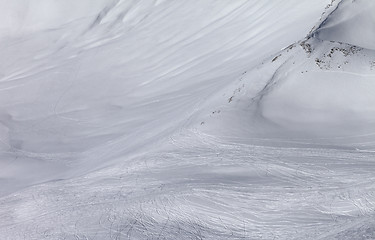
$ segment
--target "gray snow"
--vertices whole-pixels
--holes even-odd
[[[0,2],[2,13],[0,20],[0,239],[284,239],[375,239],[375,87],[374,0],[302,0],[175,1],[169,0],[66,0],[5,0]]]

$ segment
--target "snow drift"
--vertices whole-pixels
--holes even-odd
[[[368,0],[344,1],[315,0],[219,1],[120,0],[116,1],[0,1],[4,13],[0,17],[0,210],[0,236],[5,239],[287,239],[374,239],[375,188],[374,183],[375,57],[373,42],[373,2]]]
[[[341,1],[338,5],[336,10],[326,18],[319,28],[314,34],[320,39],[325,40],[330,40],[349,44],[364,48],[367,48],[375,50],[375,2],[370,0],[357,0],[353,1]]]

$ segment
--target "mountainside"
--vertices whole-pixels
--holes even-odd
[[[349,44],[364,48],[375,50],[375,15],[373,14],[375,11],[375,2],[371,0],[355,0],[351,1],[340,1],[333,13],[326,17],[324,21],[314,33],[319,39],[340,42]]]
[[[0,2],[4,14],[0,16],[0,214],[0,239],[11,239],[341,239],[375,239],[375,161],[375,14],[375,2],[371,0],[265,0],[216,1],[124,0],[103,1],[16,0]]]

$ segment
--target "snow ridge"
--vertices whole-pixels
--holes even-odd
[[[182,239],[289,239],[361,240],[374,238],[375,176],[374,152],[375,148],[375,50],[362,45],[372,35],[364,35],[363,41],[349,44],[347,36],[339,34],[342,27],[351,27],[367,18],[357,14],[369,1],[292,0],[186,1],[153,0],[74,1],[80,6],[67,23],[62,9],[53,21],[34,19],[41,7],[51,6],[49,13],[62,3],[70,12],[73,1],[34,0],[1,1],[0,6],[17,3],[15,8],[23,10],[26,2],[31,4],[29,19],[15,34],[1,35],[0,58],[0,238],[12,240],[29,239]],[[317,31],[305,38],[328,3]],[[337,35],[329,36],[323,32],[334,29]],[[85,4],[96,6],[86,12]]]

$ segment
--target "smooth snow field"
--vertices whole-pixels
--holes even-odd
[[[375,239],[375,0],[369,0],[56,0],[0,0],[0,167],[0,240],[40,240],[44,239],[89,240],[126,239],[143,240],[224,239],[347,240]]]

